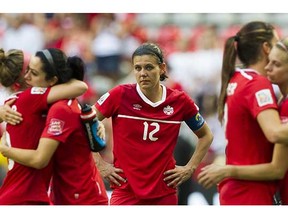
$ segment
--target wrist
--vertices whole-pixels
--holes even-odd
[[[197,168],[196,166],[191,166],[189,169],[191,173],[192,176],[193,174]]]
[[[9,147],[5,146],[1,144],[0,148],[0,152],[4,157],[8,157],[7,156],[9,150]]]
[[[226,179],[228,177],[235,177],[237,173],[235,168],[233,167],[235,166],[227,165],[226,166],[226,170],[225,175]]]

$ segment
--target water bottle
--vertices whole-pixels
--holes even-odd
[[[81,108],[81,114],[80,116],[85,127],[85,130],[88,137],[89,142],[89,146],[92,152],[98,152],[102,150],[106,147],[106,143],[104,139],[102,139],[97,135],[97,131],[99,123],[99,122],[96,115],[96,111],[88,104],[84,104]]]

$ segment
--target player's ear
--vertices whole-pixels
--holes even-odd
[[[267,43],[269,42],[264,42],[262,46],[264,52],[267,56],[270,52],[272,48],[271,45],[272,44]]]
[[[161,63],[160,66],[159,66],[161,70],[160,75],[164,74],[165,73],[166,73],[167,68],[166,63]]]
[[[50,87],[51,86],[54,86],[58,81],[58,79],[55,75],[49,82]]]

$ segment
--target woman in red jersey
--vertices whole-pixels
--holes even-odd
[[[212,164],[204,168],[202,172],[199,176],[199,181],[204,187],[209,188],[213,185],[217,184],[225,178],[231,178],[247,180],[274,180],[281,179],[279,186],[280,197],[282,204],[287,205],[288,203],[288,173],[287,175],[288,162],[286,158],[288,154],[288,146],[281,144],[275,144],[272,161],[271,162],[257,165],[244,166],[230,165],[220,165]],[[271,83],[278,85],[282,95],[278,103],[279,105],[279,112],[282,124],[288,123],[288,102],[287,98],[288,92],[288,78],[287,74],[288,68],[288,37],[282,40],[277,42],[272,49],[269,55],[269,62],[265,68],[267,72],[267,76]]]
[[[99,172],[96,167],[80,117],[80,107],[76,99],[69,100],[61,100],[54,103],[50,108],[46,120],[46,124],[37,148],[36,149],[26,150],[18,148],[10,148],[4,145],[0,146],[0,150],[3,155],[23,165],[37,169],[43,169],[52,161],[52,176],[50,196],[53,205],[108,205],[108,199],[103,181]],[[78,57],[64,57],[72,71],[72,77],[83,81],[84,75],[84,62]],[[51,67],[57,68],[57,62],[53,58],[49,63]],[[55,52],[49,48],[50,55],[55,57]]]
[[[287,125],[282,125],[278,113],[276,99],[272,85],[266,77],[265,67],[269,61],[268,56],[273,46],[278,40],[277,34],[271,25],[263,22],[250,22],[241,28],[239,32],[234,36],[227,39],[224,52],[222,71],[222,83],[218,109],[219,119],[225,128],[225,134],[227,142],[226,151],[226,165],[241,165],[245,166],[266,163],[270,163],[272,159],[274,143],[287,143]],[[277,184],[275,180],[268,181],[240,180],[233,178],[227,178],[220,182],[218,187],[220,195],[220,205],[269,205],[273,204],[273,197],[276,191]],[[288,154],[285,145],[275,145],[274,154]],[[243,68],[234,68],[237,56],[243,65]],[[200,182],[202,182],[201,178],[203,173],[199,175]]]
[[[177,205],[176,187],[185,181],[189,179],[207,152],[212,141],[213,136],[207,124],[200,114],[198,107],[190,97],[185,92],[168,88],[159,82],[167,79],[166,68],[162,51],[157,45],[150,43],[145,43],[138,47],[132,55],[133,70],[137,83],[120,85],[114,88],[102,96],[95,104],[99,120],[106,118],[112,117],[113,137],[113,147],[114,161],[113,166],[104,162],[99,156],[100,171],[102,165],[107,171],[102,173],[111,183],[113,190],[110,202],[111,205]],[[184,166],[176,166],[173,154],[179,133],[180,125],[184,121],[198,137],[198,142],[194,153],[189,162]]]
[[[0,49],[1,73],[1,82],[3,86],[8,86],[12,85],[24,76],[25,82],[29,88],[10,97],[18,99],[13,102],[12,109],[20,113],[24,121],[16,125],[7,124],[5,133],[7,140],[9,146],[33,149],[37,148],[39,138],[45,125],[45,120],[49,105],[57,100],[64,98],[73,98],[82,94],[87,90],[87,85],[83,82],[75,80],[68,83],[72,76],[63,58],[63,53],[58,49],[56,53],[58,64],[63,65],[57,71],[47,64],[48,60],[45,56],[45,50],[36,53],[36,56],[31,58],[29,65],[26,70],[23,67],[23,52],[18,50],[11,50],[6,54]],[[24,166],[9,158],[8,163],[8,171],[0,190],[0,204],[15,204],[19,205],[24,204],[50,204],[48,197],[47,192],[49,182],[50,172],[49,168],[41,170],[38,170]],[[11,120],[11,113],[6,115],[0,115],[6,118]],[[67,83],[55,86],[51,88],[50,86],[66,82]],[[21,74],[21,70],[25,70],[25,75]]]

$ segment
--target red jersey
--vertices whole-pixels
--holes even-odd
[[[281,201],[283,205],[288,205],[288,172],[286,172],[284,179],[280,180],[280,191]],[[281,121],[283,124],[288,123],[288,99],[287,97],[279,103],[279,112],[281,119]]]
[[[227,142],[226,151],[226,163],[233,165],[251,165],[271,162],[274,145],[267,140],[256,119],[258,114],[264,110],[269,109],[277,109],[276,98],[271,84],[266,77],[259,75],[256,71],[249,69],[238,69],[234,74],[229,83],[227,90],[227,97],[225,106],[224,121],[226,131],[225,134]],[[227,179],[220,183],[220,204],[236,205],[243,204],[251,205],[256,204],[263,204],[267,205],[272,204],[276,181],[246,181]]]
[[[24,121],[15,126],[8,124],[6,128],[7,132],[7,143],[13,147],[27,149],[37,149],[40,137],[45,125],[45,120],[48,108],[47,101],[47,96],[50,90],[50,88],[33,87],[28,89],[21,93],[17,94],[18,98],[12,107],[14,109],[21,113]],[[0,204],[10,204],[49,203],[49,201],[47,193],[48,181],[50,175],[49,166],[45,169],[39,170],[22,165],[10,159],[8,161],[8,172],[1,188],[0,189]]]
[[[163,95],[161,101],[153,103],[141,92],[140,87],[136,84],[120,85],[114,88],[100,98],[95,105],[98,110],[107,118],[112,117],[114,166],[123,169],[124,173],[122,177],[126,178],[128,184],[123,184],[119,187],[130,187],[137,198],[144,199],[158,198],[176,192],[174,188],[168,187],[164,180],[164,171],[175,168],[175,161],[173,157],[173,152],[176,144],[181,122],[190,119],[198,113],[198,108],[194,102],[187,94],[182,91],[174,90],[163,86]],[[112,185],[114,188],[119,186]]]
[[[56,102],[52,105],[47,116],[46,126],[41,137],[44,138],[48,138],[59,141],[60,143],[53,157],[53,176],[51,186],[51,199],[54,205],[83,205],[108,204],[108,199],[103,181],[95,164],[92,153],[89,147],[88,140],[85,134],[84,127],[81,122],[80,115],[81,110],[78,104],[77,100],[64,100]]]

